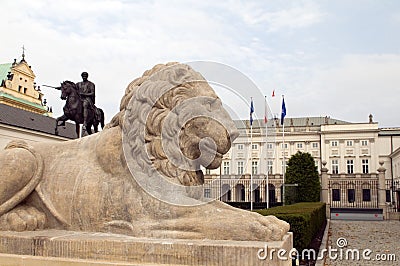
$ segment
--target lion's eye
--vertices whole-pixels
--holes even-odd
[[[210,103],[211,110],[214,111],[220,108],[220,104],[221,104],[220,100],[218,99],[219,98],[215,99],[212,101]]]
[[[204,104],[204,105],[209,112],[212,112],[218,109],[219,109],[220,101],[218,98],[216,99],[207,99]]]
[[[207,106],[207,110],[211,112],[212,110],[212,103],[210,102],[208,102],[206,106]]]

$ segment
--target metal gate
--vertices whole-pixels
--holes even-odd
[[[383,214],[382,209],[379,209],[378,198],[378,180],[366,180],[358,179],[350,180],[329,180],[328,187],[328,194],[329,198],[331,219],[350,220],[383,220]]]
[[[331,208],[378,208],[378,180],[329,180],[328,189],[328,194]]]

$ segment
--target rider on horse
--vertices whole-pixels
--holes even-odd
[[[83,81],[76,84],[79,94],[81,97],[83,105],[83,119],[84,117],[83,125],[86,130],[89,109],[95,111],[95,84],[92,82],[88,80],[88,73],[86,72],[82,72],[81,76],[83,80]]]
[[[98,125],[100,124],[102,129],[104,126],[104,112],[99,108],[94,105],[95,101],[95,85],[91,82],[87,80],[88,76],[88,72],[83,72],[81,75],[84,81],[76,83],[69,81],[62,82],[60,87],[47,86],[61,91],[61,99],[67,101],[63,108],[64,114],[56,119],[56,123],[55,134],[58,134],[58,126],[62,126],[65,125],[65,121],[70,120],[75,121],[77,137],[80,137],[80,124],[83,124],[82,131],[82,137],[92,133],[91,127],[94,126],[94,132],[98,132]]]

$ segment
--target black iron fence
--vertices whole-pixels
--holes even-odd
[[[378,180],[350,180],[329,180],[328,187],[328,193],[329,201],[331,208],[378,208]]]
[[[400,212],[400,180],[386,180],[386,202],[388,206],[388,211],[391,212]]]
[[[250,209],[250,202],[252,196],[253,206],[254,209],[266,208],[268,198],[268,206],[271,207],[282,205],[282,179],[280,175],[273,176],[269,180],[264,176],[255,176],[251,182],[250,175],[242,175],[240,176],[228,175],[220,177],[206,178],[204,188],[204,197],[217,199],[239,208],[246,209]],[[354,208],[375,209],[379,208],[378,199],[378,189],[379,187],[377,178],[359,178],[329,178],[328,185],[328,198],[331,208]],[[400,212],[400,180],[386,180],[386,204],[389,212]],[[296,197],[297,187],[286,187],[285,191],[286,205],[291,198]]]
[[[251,203],[249,202],[224,202],[234,207],[242,209],[250,210],[251,208]],[[267,203],[265,202],[254,202],[253,205],[253,209],[266,209],[267,207]],[[269,208],[280,206],[282,206],[282,202],[272,202],[268,204]]]
[[[267,203],[271,207],[280,205],[282,201],[282,180],[276,179],[271,179],[267,182],[266,178],[258,178],[256,177],[251,181],[248,176],[223,178],[205,180],[204,191],[204,197],[218,199],[231,205],[239,208],[250,209],[251,198],[253,202],[253,208],[267,208]]]

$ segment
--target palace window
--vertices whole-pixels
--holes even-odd
[[[369,172],[369,160],[367,159],[362,159],[362,173],[364,174],[368,174]]]
[[[369,189],[362,189],[362,197],[363,201],[371,201],[371,190]]]
[[[318,142],[313,142],[312,144],[312,148],[315,148],[313,149],[318,148],[319,144],[318,146]]]
[[[273,161],[272,160],[268,160],[267,163],[268,170],[268,174],[272,174],[273,172]]]
[[[337,147],[338,145],[338,141],[331,141],[331,146],[333,147]]]
[[[273,149],[273,144],[271,143],[267,143],[267,149]]]
[[[340,189],[332,189],[332,201],[340,201]]]
[[[223,163],[223,174],[225,175],[229,175],[230,173],[230,163],[226,161],[224,162]]]
[[[244,149],[244,145],[242,144],[237,144],[237,149],[239,150],[243,150]]]
[[[297,143],[297,149],[302,149],[303,148],[303,144],[301,143]]]
[[[353,174],[354,172],[354,161],[352,159],[348,159],[350,160],[347,160],[347,173],[349,174]]]
[[[287,149],[288,148],[288,144],[286,143],[282,143],[281,146],[282,149]]]
[[[346,142],[346,146],[353,146],[353,141],[351,140],[347,140]]]
[[[368,146],[368,140],[361,140],[361,146]]]
[[[258,150],[258,144],[252,144],[252,150]]]
[[[257,175],[258,173],[258,161],[252,161],[252,173],[253,175]]]
[[[348,197],[348,202],[350,203],[354,203],[355,201],[355,189],[349,189],[347,190],[348,194],[347,193]]]
[[[332,168],[332,174],[338,174],[339,172],[339,165],[338,160],[333,160],[331,161],[332,165],[331,164]]]
[[[391,200],[391,190],[386,190],[385,197],[386,195],[386,202],[389,202],[390,204]]]
[[[237,171],[239,175],[243,174],[244,172],[244,162],[242,161],[238,161],[237,164]]]
[[[282,173],[285,172],[286,172],[288,161],[282,161]]]

